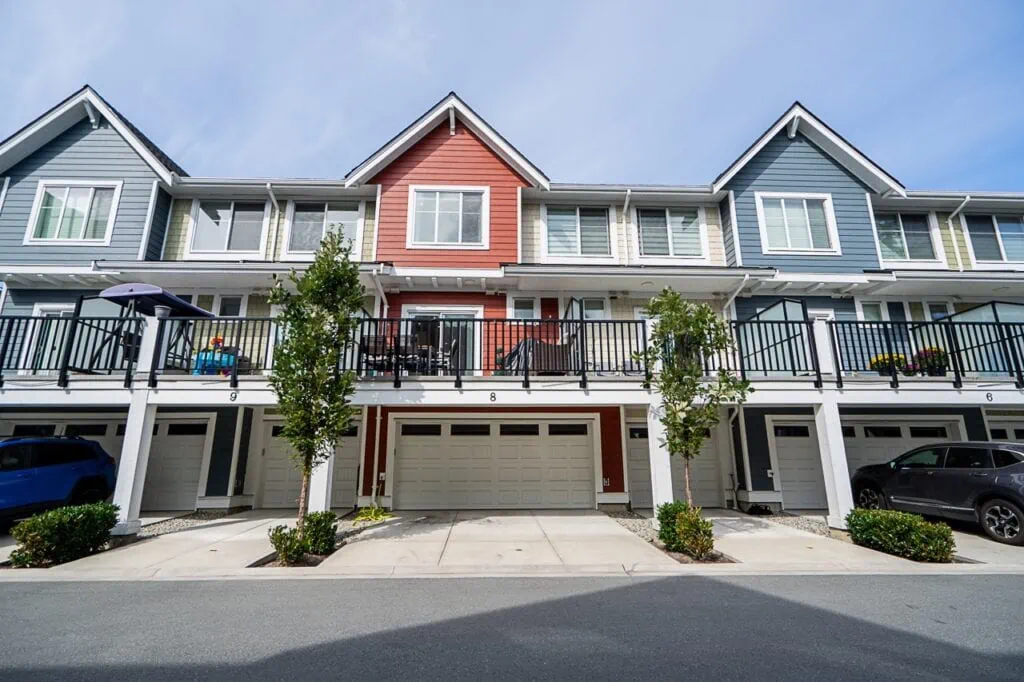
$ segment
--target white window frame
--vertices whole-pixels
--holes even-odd
[[[541,315],[540,306],[540,298],[533,296],[527,296],[511,294],[507,294],[506,299],[506,319],[520,319],[514,317],[515,311],[515,300],[532,300],[533,304],[533,308],[532,319],[540,319]]]
[[[892,265],[905,269],[947,269],[947,261],[936,214],[932,211],[902,211],[898,209],[888,210],[883,208],[870,211],[871,222],[880,264],[883,268]],[[929,234],[933,250],[934,258],[930,259],[910,259],[902,219],[902,212],[909,213],[926,214],[929,228]],[[907,258],[901,259],[886,259],[883,255],[881,247],[879,230],[876,219],[876,213],[896,214]]]
[[[39,181],[22,245],[75,246],[109,246],[123,186],[123,181],[82,180],[60,179],[47,179]],[[86,187],[92,190],[101,189],[113,189],[114,193],[107,221],[106,231],[102,239],[83,239],[37,238],[33,236],[41,207],[45,189],[53,186],[80,187]],[[5,179],[4,188],[4,195],[6,195],[7,182]],[[62,209],[62,214],[67,204],[65,195],[65,199]],[[90,208],[94,193],[94,190],[90,195]],[[85,218],[87,224],[88,214],[87,210]],[[60,218],[58,218],[58,230],[59,226]]]
[[[866,321],[863,309],[864,304],[879,304],[881,309],[882,322],[891,322],[888,304],[894,302],[900,304],[903,308],[907,323],[914,324],[933,321],[931,314],[933,304],[941,303],[945,306],[947,315],[955,314],[955,310],[952,301],[945,297],[937,296],[928,300],[915,298],[913,299],[886,297],[871,297],[855,298],[855,308],[858,321]],[[911,303],[921,303],[926,320],[916,321],[912,319],[911,308]]]
[[[612,204],[574,204],[570,202],[551,202],[552,206],[563,207],[575,206],[577,214],[577,255],[548,253],[548,203],[541,203],[540,208],[541,234],[540,254],[542,263],[570,264],[610,264],[619,262],[618,224],[616,206]],[[580,234],[579,211],[580,207],[607,209],[609,222],[609,239],[610,251],[609,255],[580,255]]]
[[[489,250],[490,187],[481,185],[408,185],[407,232],[406,248],[415,250],[424,249],[447,250]],[[418,242],[414,240],[415,230],[415,200],[417,191],[432,192],[453,192],[482,194],[481,219],[481,242],[468,244],[454,243]],[[462,200],[460,197],[460,231],[461,229],[461,206]]]
[[[710,264],[710,256],[709,239],[706,212],[706,206],[692,206],[676,205],[674,206],[635,206],[630,208],[629,219],[630,240],[636,247],[636,262],[648,264],[671,264],[683,262],[695,264]],[[668,211],[673,210],[683,210],[697,208],[699,232],[701,251],[701,255],[673,255],[673,246],[671,236],[671,221],[668,222],[670,255],[650,256],[643,255],[639,218],[639,210],[664,210],[668,221]]]
[[[317,198],[309,199],[288,200],[286,208],[284,227],[282,237],[281,259],[295,261],[314,261],[315,252],[295,252],[290,250],[290,240],[296,207],[296,203],[318,203],[323,204],[325,211],[325,217],[322,229],[322,238],[326,233],[326,206],[331,203],[350,203],[354,202],[358,204],[358,211],[356,227],[356,234],[352,246],[351,257],[352,261],[361,261],[366,209],[366,200],[339,198],[326,200]]]
[[[185,295],[192,297],[190,301],[192,305],[198,306],[198,298],[202,296],[212,296],[213,300],[211,313],[218,317],[220,307],[221,299],[225,297],[232,298],[241,297],[241,303],[238,318],[246,317],[248,304],[248,298],[252,292],[246,291],[238,291],[228,290],[215,292],[207,290],[187,290],[179,293]],[[238,319],[236,318],[223,318],[226,319]]]
[[[842,253],[831,193],[779,192],[755,192],[756,211],[760,235],[762,254],[787,255],[817,255],[842,256]],[[826,249],[816,248],[782,248],[769,246],[766,222],[763,204],[763,199],[800,200],[819,200],[823,201],[828,236],[832,246]],[[790,240],[788,219],[783,208],[783,216],[786,226],[787,241]],[[806,202],[804,208],[806,214]]]
[[[610,297],[605,293],[583,293],[577,292],[573,294],[560,296],[558,300],[559,312],[559,316],[563,315],[571,299],[575,299],[581,302],[586,299],[593,300],[602,300],[604,315],[603,320],[612,320],[612,310]],[[581,307],[581,315],[584,314]]]
[[[1003,260],[997,261],[985,260],[981,261],[976,258],[972,240],[968,227],[965,213],[961,212],[959,218],[971,264],[976,267],[983,266],[988,269],[999,270],[1017,270],[1024,261],[1012,261],[1006,260],[1006,253],[1001,234],[996,217],[996,213],[974,213],[970,215],[987,215],[993,224],[996,238]],[[1010,216],[1014,213],[999,213],[998,215]]]
[[[259,248],[254,251],[222,250],[206,250],[196,251],[193,247],[201,201],[220,202],[231,202],[232,223],[234,218],[234,207],[236,203],[259,203],[259,199],[233,199],[209,197],[204,199],[193,199],[189,219],[186,240],[185,258],[189,260],[238,260],[255,257],[261,259],[265,257],[269,230],[271,203],[269,199],[264,201],[264,209]],[[230,239],[232,225],[228,230],[226,241]]]
[[[29,327],[29,331],[21,348],[19,365],[22,369],[18,371],[18,375],[33,375],[35,371],[28,368],[29,359],[38,344],[42,324],[37,320],[33,320]],[[31,314],[31,318],[40,318],[46,313],[58,313],[73,312],[77,304],[65,303],[47,303],[35,302]],[[48,373],[48,369],[41,372]]]
[[[445,305],[406,303],[401,306],[401,319],[408,319],[417,314],[471,313],[474,315],[474,319],[480,320],[484,319],[484,305]],[[483,324],[475,327],[480,333],[474,333],[474,351],[477,365],[482,365],[482,350]],[[478,368],[473,374],[482,376],[482,370]]]

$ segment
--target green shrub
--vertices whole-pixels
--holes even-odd
[[[64,507],[41,513],[22,522],[12,529],[11,534],[19,546],[10,554],[10,562],[17,567],[41,567],[69,562],[95,553],[101,550],[110,539],[110,532],[117,522],[118,506],[104,502]]]
[[[706,558],[714,551],[713,526],[711,522],[703,518],[701,507],[688,507],[676,516],[676,535],[681,551],[700,561]]]
[[[306,544],[297,529],[288,527],[284,525],[279,525],[269,530],[268,534],[272,545],[276,552],[279,561],[286,565],[295,565],[302,561],[306,552]]]
[[[955,548],[952,532],[946,524],[929,522],[915,514],[889,510],[855,509],[845,518],[853,543],[914,561],[947,563],[952,561]]]
[[[682,551],[677,533],[677,517],[690,508],[685,501],[676,501],[660,505],[657,509],[657,519],[659,527],[658,534],[659,539],[669,551],[677,552]]]
[[[305,517],[303,524],[303,537],[308,551],[313,554],[324,555],[332,553],[336,547],[337,525],[337,515],[332,511],[309,512]]]

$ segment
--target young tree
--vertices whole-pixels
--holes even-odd
[[[661,398],[662,413],[660,420],[665,429],[665,446],[669,453],[683,458],[686,502],[693,507],[690,483],[691,461],[700,454],[706,431],[715,427],[719,421],[719,408],[724,403],[742,404],[750,390],[749,383],[721,370],[714,376],[706,377],[703,360],[734,349],[728,322],[717,316],[709,304],[686,301],[674,290],[667,288],[646,305],[646,313],[654,321],[652,334],[645,353],[648,366],[654,367],[660,361],[660,367],[651,379]]]
[[[298,518],[300,530],[307,511],[312,470],[332,456],[338,440],[349,427],[355,412],[350,403],[355,389],[355,374],[351,371],[341,371],[342,358],[352,342],[364,298],[364,289],[359,280],[358,265],[350,261],[350,248],[339,234],[330,231],[323,240],[312,262],[304,273],[300,274],[293,270],[288,278],[295,291],[286,288],[281,280],[271,293],[270,301],[281,309],[277,320],[282,329],[274,351],[273,368],[269,380],[277,395],[280,411],[284,418],[283,435],[293,447],[293,460],[302,473]]]

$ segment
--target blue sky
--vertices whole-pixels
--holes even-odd
[[[371,2],[157,2],[153,0],[72,2],[0,0],[0,138],[6,136],[85,83],[91,84],[193,175],[302,177],[339,177],[452,89],[557,182],[708,183],[797,98],[909,187],[920,189],[1024,190],[1024,2],[981,2],[682,2],[483,2],[375,0]]]

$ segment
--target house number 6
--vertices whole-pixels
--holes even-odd
[[[986,393],[986,399],[988,402],[992,402],[993,400],[993,395],[990,391],[989,393]]]

